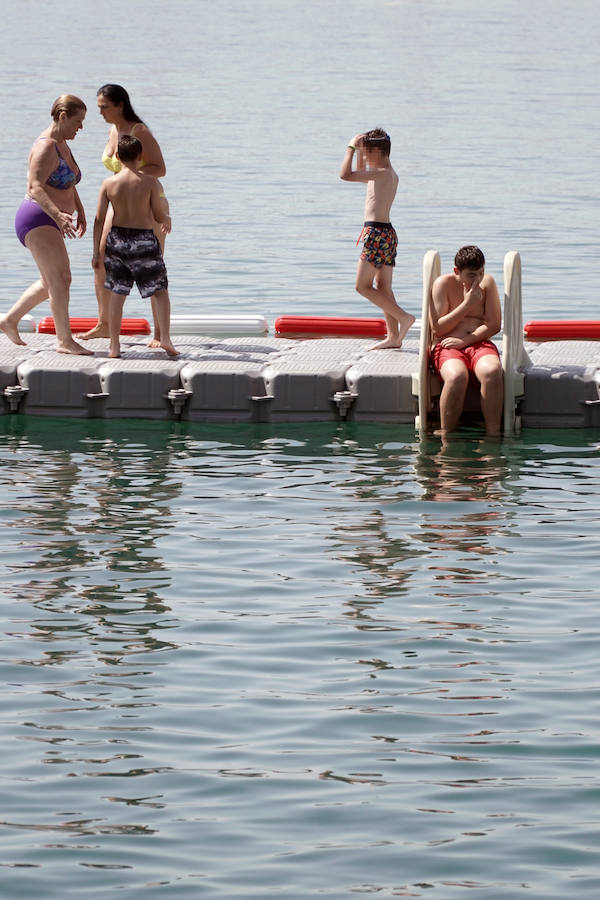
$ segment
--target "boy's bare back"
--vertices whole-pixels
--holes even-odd
[[[160,191],[160,186],[156,178],[129,167],[124,167],[120,172],[107,179],[104,183],[107,200],[112,205],[114,214],[113,225],[123,227],[152,229],[154,220],[159,221],[164,217],[159,203]]]

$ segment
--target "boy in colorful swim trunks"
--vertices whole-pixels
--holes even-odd
[[[361,294],[383,310],[387,328],[387,337],[369,349],[399,348],[415,317],[405,311],[397,304],[392,288],[392,277],[396,259],[397,239],[396,233],[390,221],[390,213],[398,184],[398,177],[390,162],[391,141],[386,132],[379,128],[355,136],[349,142],[340,171],[340,178],[347,181],[367,183],[363,227],[357,243],[364,240],[364,246],[358,263],[355,288]]]
[[[113,225],[107,237],[104,261],[106,276],[104,285],[111,293],[109,314],[110,358],[120,357],[120,344],[119,340],[124,302],[135,282],[143,299],[154,296],[157,321],[160,331],[160,346],[170,357],[179,355],[170,340],[170,305],[167,274],[161,250],[153,228],[153,220],[158,221],[166,234],[171,231],[171,220],[160,201],[160,186],[157,179],[136,168],[142,153],[142,142],[130,135],[123,135],[118,142],[118,156],[123,166],[120,172],[105,180],[101,186],[94,226],[94,244],[92,268],[100,267],[100,242],[109,202],[114,210]]]
[[[461,248],[456,254],[453,272],[437,278],[433,284],[430,311],[433,339],[431,358],[434,369],[440,374],[443,384],[440,400],[441,434],[445,435],[455,429],[463,408],[471,371],[480,383],[481,406],[487,433],[491,435],[499,435],[503,402],[503,376],[498,350],[490,338],[499,332],[501,325],[501,308],[497,286],[492,276],[485,273],[485,260],[482,251],[477,247],[470,245]]]

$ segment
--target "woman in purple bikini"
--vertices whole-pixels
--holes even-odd
[[[15,344],[24,345],[17,329],[21,317],[48,298],[55,323],[57,339],[57,349],[60,353],[90,355],[89,351],[74,340],[70,328],[68,307],[71,278],[70,264],[65,244],[65,237],[81,237],[86,231],[85,214],[76,186],[82,175],[67,144],[82,127],[87,108],[82,100],[72,95],[63,95],[54,102],[51,110],[52,122],[34,143],[30,153],[26,196],[16,214],[15,229],[20,241],[32,253],[41,277],[27,289],[7,314],[0,318],[0,328]],[[76,224],[73,219],[75,212],[78,218]]]

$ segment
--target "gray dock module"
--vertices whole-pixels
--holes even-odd
[[[227,337],[178,335],[175,344],[181,355],[171,360],[163,351],[149,348],[147,336],[123,337],[121,359],[109,360],[107,340],[88,341],[93,356],[58,355],[54,335],[25,334],[26,348],[12,344],[5,335],[0,335],[0,386],[3,395],[2,414],[19,413],[52,416],[118,418],[179,419],[195,422],[280,422],[357,421],[408,424],[414,421],[418,400],[414,393],[414,381],[420,382],[422,362],[418,340],[410,333],[401,350],[369,351],[374,339],[345,337],[293,338],[267,336]],[[549,341],[527,343],[513,381],[524,383],[518,394],[518,415],[524,427],[600,426],[600,341]],[[470,388],[465,409],[479,409],[478,390]],[[435,395],[435,379],[427,376],[428,386]]]
[[[346,391],[346,371],[368,348],[373,342],[359,339],[336,339],[327,338],[320,340],[303,340],[268,363],[264,370],[266,394],[272,398],[269,411],[270,421],[334,421],[340,419],[340,412],[334,397]]]
[[[351,420],[373,422],[392,422],[406,424],[414,422],[416,413],[417,403],[412,391],[412,374],[418,370],[419,341],[415,340],[405,339],[401,350],[392,349],[367,352],[350,366],[346,374],[347,389],[350,395],[347,418]]]
[[[18,382],[26,392],[19,407],[19,411],[44,416],[84,417],[96,414],[90,409],[89,396],[96,396],[100,391],[100,369],[103,359],[93,356],[75,356],[59,354],[54,350],[41,350],[19,364],[17,368]]]
[[[540,343],[526,343],[526,349],[532,364],[523,370],[525,378],[524,395],[519,408],[523,426],[536,427],[588,427],[600,425],[600,341],[547,341]]]
[[[99,370],[100,378],[100,395],[98,399],[98,414],[109,418],[136,417],[142,409],[144,418],[168,419],[178,415],[169,399],[170,392],[181,388],[180,372],[185,362],[179,358],[169,359],[164,354],[159,358],[149,353],[140,353],[139,356],[131,358],[124,356],[118,359],[105,359]]]

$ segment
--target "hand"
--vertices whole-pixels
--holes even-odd
[[[473,305],[481,301],[483,297],[483,293],[479,281],[475,280],[468,290],[466,285],[463,285],[464,301],[469,305]]]
[[[76,231],[71,214],[60,211],[57,223],[64,237],[72,238],[76,235]]]
[[[86,232],[87,228],[87,224],[86,220],[85,215],[83,211],[79,211],[77,221],[76,236],[79,238],[83,237]]]
[[[160,224],[162,234],[167,234],[171,232],[172,224],[171,216],[167,216],[165,221]]]
[[[442,339],[440,343],[442,348],[449,349],[464,349],[467,345],[463,339],[456,337],[447,337]]]
[[[102,257],[98,254],[99,255],[94,254],[92,258],[91,264],[93,269],[97,269],[100,268],[102,261]]]
[[[363,138],[363,134],[358,134],[353,137],[349,142],[349,146],[351,145],[358,149],[361,147]]]

